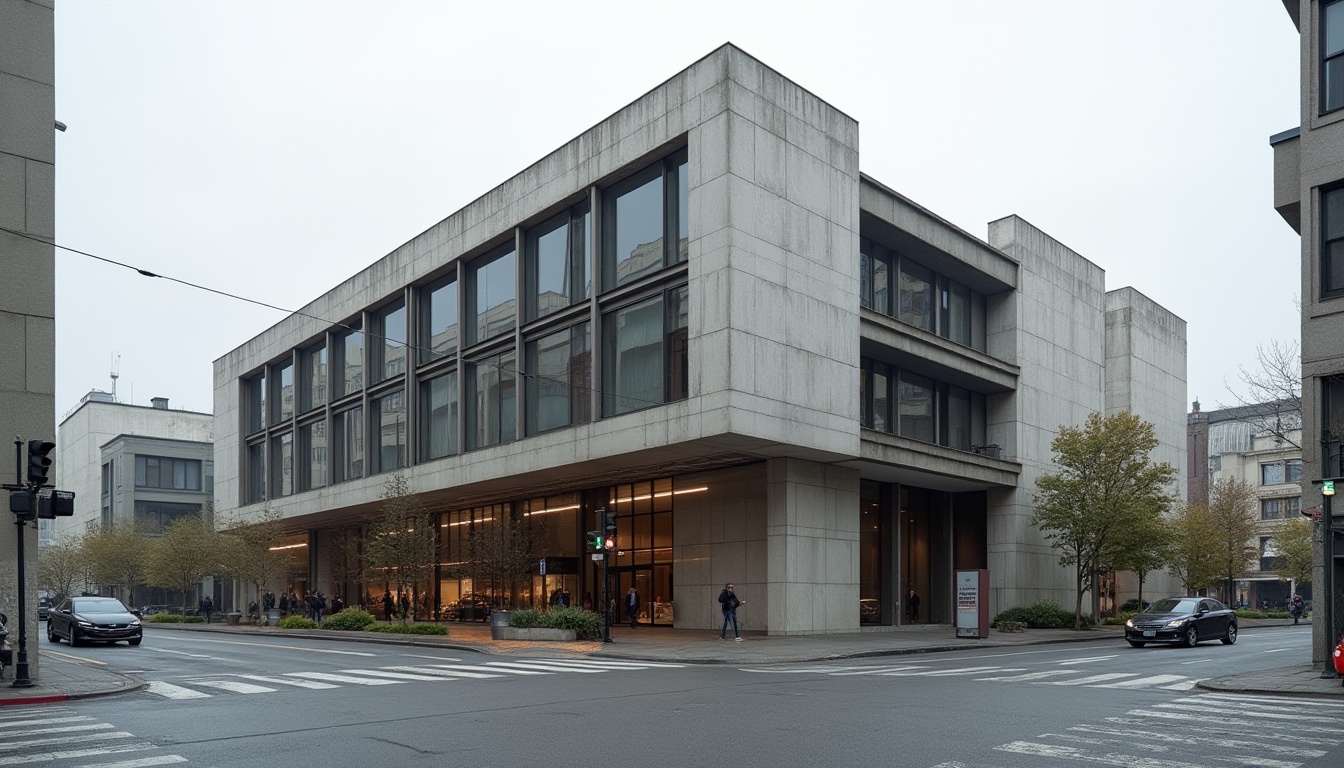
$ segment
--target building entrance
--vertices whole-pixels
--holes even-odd
[[[616,603],[612,623],[630,625],[631,617],[627,601],[629,589],[634,586],[638,597],[638,604],[634,618],[638,625],[672,626],[674,622],[674,605],[672,595],[672,566],[660,564],[647,566],[617,567],[611,569],[611,599]],[[601,587],[600,565],[596,581]]]

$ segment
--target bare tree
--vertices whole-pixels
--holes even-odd
[[[1257,524],[1255,489],[1238,477],[1214,482],[1210,492],[1209,510],[1213,551],[1219,567],[1219,575],[1225,579],[1224,597],[1230,605],[1235,594],[1234,581],[1248,571],[1258,558],[1258,548],[1256,544]]]
[[[432,589],[438,547],[436,518],[413,493],[408,481],[399,474],[394,474],[385,483],[379,515],[369,524],[363,559],[365,575],[381,577],[389,587],[395,586],[399,598],[406,598],[405,605],[399,605],[399,614],[404,622],[410,617],[406,605],[413,611],[422,603],[427,590]]]
[[[467,556],[460,569],[463,575],[471,579],[475,590],[479,593],[484,589],[494,609],[508,608],[508,596],[513,595],[518,580],[527,577],[539,551],[544,549],[545,533],[506,513],[487,525],[477,525],[467,536]]]
[[[349,584],[358,584],[364,580],[364,566],[362,548],[362,531],[358,525],[333,529],[330,542],[330,568],[335,591],[345,590]],[[349,601],[350,594],[343,595]]]
[[[1268,346],[1257,346],[1257,367],[1254,371],[1239,366],[1239,377],[1246,388],[1246,396],[1232,392],[1239,406],[1248,412],[1241,420],[1249,423],[1260,434],[1269,434],[1295,448],[1301,449],[1301,362],[1298,341],[1271,341]]]
[[[153,585],[181,591],[183,600],[182,610],[185,615],[190,594],[207,577],[218,573],[222,566],[220,558],[221,540],[208,513],[182,517],[172,522],[158,538],[148,544],[147,581]]]

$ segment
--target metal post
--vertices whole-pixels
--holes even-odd
[[[611,637],[610,632],[611,623],[612,619],[611,614],[611,602],[609,596],[609,584],[608,565],[610,557],[610,551],[604,548],[603,559],[603,612],[605,616],[603,642],[608,643],[614,642]]]
[[[26,644],[26,591],[24,542],[26,530],[25,520],[16,518],[17,531],[18,599],[18,647],[14,681],[12,687],[23,688],[32,687],[28,664]],[[16,480],[22,481],[22,439],[15,437],[16,459]],[[36,490],[30,482],[28,489],[30,508],[36,520],[37,500]]]
[[[1324,564],[1322,621],[1324,625],[1326,659],[1321,677],[1325,680],[1339,678],[1331,659],[1331,654],[1338,640],[1334,630],[1334,610],[1335,592],[1334,575],[1335,567],[1334,560],[1332,506],[1333,495],[1323,495],[1322,515],[1323,531],[1323,558]]]

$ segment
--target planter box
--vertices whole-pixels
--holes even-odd
[[[520,628],[505,626],[491,626],[492,639],[499,640],[561,641],[570,642],[577,640],[577,631],[570,629],[542,628]]]

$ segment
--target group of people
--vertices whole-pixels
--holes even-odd
[[[291,589],[287,594],[283,593],[278,596],[268,589],[263,595],[261,609],[266,611],[277,610],[286,615],[302,615],[301,611],[316,623],[320,623],[325,615],[337,613],[346,607],[339,594],[334,595],[330,600],[320,592],[305,592],[302,600],[296,591]],[[249,606],[249,612],[255,616],[258,612],[258,605],[254,600]]]
[[[549,605],[554,608],[563,608],[571,606],[570,594],[567,589],[562,586],[556,588],[552,593],[549,599]]]

